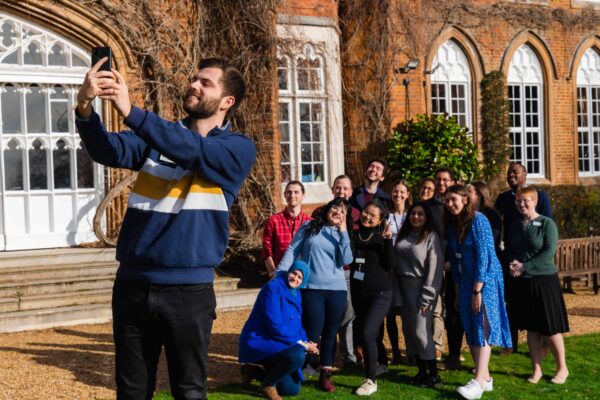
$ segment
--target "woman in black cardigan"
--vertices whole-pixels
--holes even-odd
[[[381,327],[384,319],[389,310],[392,300],[392,282],[389,276],[395,265],[394,250],[392,240],[383,238],[383,230],[384,224],[388,217],[388,208],[380,201],[375,199],[366,206],[361,213],[359,229],[354,233],[353,248],[354,261],[352,265],[351,286],[351,296],[356,315],[355,330],[358,334],[358,341],[363,347],[366,372],[366,378],[363,384],[355,392],[359,395],[369,395],[377,391],[376,375],[378,364],[382,364],[382,368],[387,368],[387,355],[382,341],[383,331]]]

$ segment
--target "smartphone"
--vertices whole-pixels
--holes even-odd
[[[101,65],[99,69],[101,71],[110,71],[112,66],[112,52],[110,47],[94,47],[91,51],[91,60],[92,58],[91,64],[92,66],[96,64],[99,60],[105,57],[108,57],[108,60]]]

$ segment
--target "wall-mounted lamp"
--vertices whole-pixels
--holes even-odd
[[[422,72],[426,75],[435,73],[436,70],[440,67],[440,63],[437,64],[437,65],[432,68],[432,69],[428,71],[427,71]]]
[[[398,67],[394,69],[394,72],[398,74],[405,74],[412,70],[416,69],[418,66],[420,62],[418,59],[412,59],[406,64],[407,65],[402,67]]]

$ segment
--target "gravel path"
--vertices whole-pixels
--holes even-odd
[[[113,367],[114,348],[112,342],[111,324],[98,325],[86,325],[16,333],[0,334],[0,400],[95,399],[111,399],[115,398]],[[249,309],[230,312],[221,312],[215,322],[210,346],[209,385],[214,388],[225,383],[238,381],[237,352],[237,339],[240,331],[249,314]],[[600,295],[595,296],[589,289],[577,288],[578,295],[565,295],[568,308],[583,307],[600,309]],[[600,332],[600,318],[596,317],[570,316],[571,331],[569,335],[596,332]],[[164,360],[161,361],[158,383],[158,390],[169,390]]]

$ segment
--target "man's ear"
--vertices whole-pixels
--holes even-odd
[[[226,96],[221,99],[221,101],[220,108],[223,110],[228,110],[232,108],[235,103],[235,97],[231,96]]]

